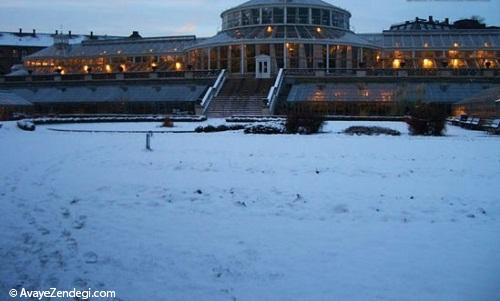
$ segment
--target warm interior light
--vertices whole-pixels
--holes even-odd
[[[180,62],[176,62],[175,67],[176,70],[178,71],[182,69],[182,64]]]
[[[456,42],[452,45],[457,48],[458,46],[459,48],[459,44]]]
[[[86,64],[83,68],[84,71],[88,73],[89,69],[89,66],[87,65]]]
[[[495,67],[494,61],[490,60],[485,60],[484,63],[484,67],[489,69],[490,68]]]
[[[452,59],[451,62],[452,67],[455,68],[459,68],[460,66],[460,61],[457,59]]]
[[[399,59],[395,59],[394,58],[393,63],[392,65],[394,69],[398,69],[401,68],[401,60]]]
[[[322,29],[319,27],[315,29],[317,30],[316,31],[319,33],[321,33]]]
[[[111,66],[108,64],[105,66],[105,68],[107,72],[111,72],[112,70]]]
[[[273,31],[273,28],[270,26],[267,27],[267,32],[270,33],[274,32]]]
[[[434,66],[434,64],[432,60],[428,59],[424,59],[423,62],[423,67],[426,69],[433,68]]]
[[[121,64],[120,67],[122,72],[126,72],[127,69],[125,64]]]
[[[61,70],[60,74],[63,75],[65,74],[65,70]]]
[[[377,61],[380,61],[380,57],[381,59],[380,55],[377,55],[376,58]]]

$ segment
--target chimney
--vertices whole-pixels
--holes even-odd
[[[58,35],[59,33],[59,31],[57,29],[55,32],[55,35]]]
[[[33,29],[33,35],[32,33],[33,37],[36,37],[36,29]]]
[[[434,16],[429,16],[429,22],[432,23],[434,22],[433,17]]]
[[[71,30],[67,33],[69,34],[69,38],[72,38],[72,31]]]
[[[444,24],[445,23],[447,26],[449,23],[449,18],[445,18]]]
[[[23,31],[22,28],[19,28],[19,35],[22,35]]]
[[[90,33],[90,39],[94,39],[94,33],[92,30]]]
[[[128,38],[135,38],[133,39],[142,38],[138,31],[133,31],[132,35]]]

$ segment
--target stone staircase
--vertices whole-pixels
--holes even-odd
[[[224,84],[218,96],[213,99],[210,104],[205,113],[209,118],[221,118],[233,116],[259,116],[269,114],[266,109],[266,99],[270,88],[273,84],[275,80],[265,79],[257,79],[249,77],[240,77],[236,78],[228,78]]]

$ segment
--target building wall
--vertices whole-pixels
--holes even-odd
[[[11,71],[11,67],[14,65],[23,63],[23,58],[34,53],[39,51],[43,49],[43,47],[35,47],[13,46],[0,46],[0,75],[7,74]]]
[[[500,118],[500,104],[490,100],[490,101],[479,102],[475,102],[466,104],[458,104],[453,107],[453,115],[458,116],[463,115],[479,117],[485,119]]]

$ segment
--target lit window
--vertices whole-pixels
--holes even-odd
[[[105,66],[106,72],[108,72],[108,73],[112,71],[112,69],[110,65],[108,64]]]
[[[273,28],[270,26],[267,27],[267,32],[270,33],[274,32],[273,31]]]
[[[429,69],[434,67],[434,62],[432,60],[428,59],[424,59],[423,62],[423,66],[425,69]]]
[[[182,63],[178,62],[176,62],[175,67],[177,71],[180,71],[182,68]]]
[[[459,43],[455,42],[453,45],[453,47],[458,48],[459,47]]]
[[[399,59],[395,59],[393,60],[393,64],[392,64],[394,69],[398,69],[401,68],[401,60]]]
[[[319,27],[317,27],[316,30],[319,34],[320,33],[322,32],[322,29]]]

